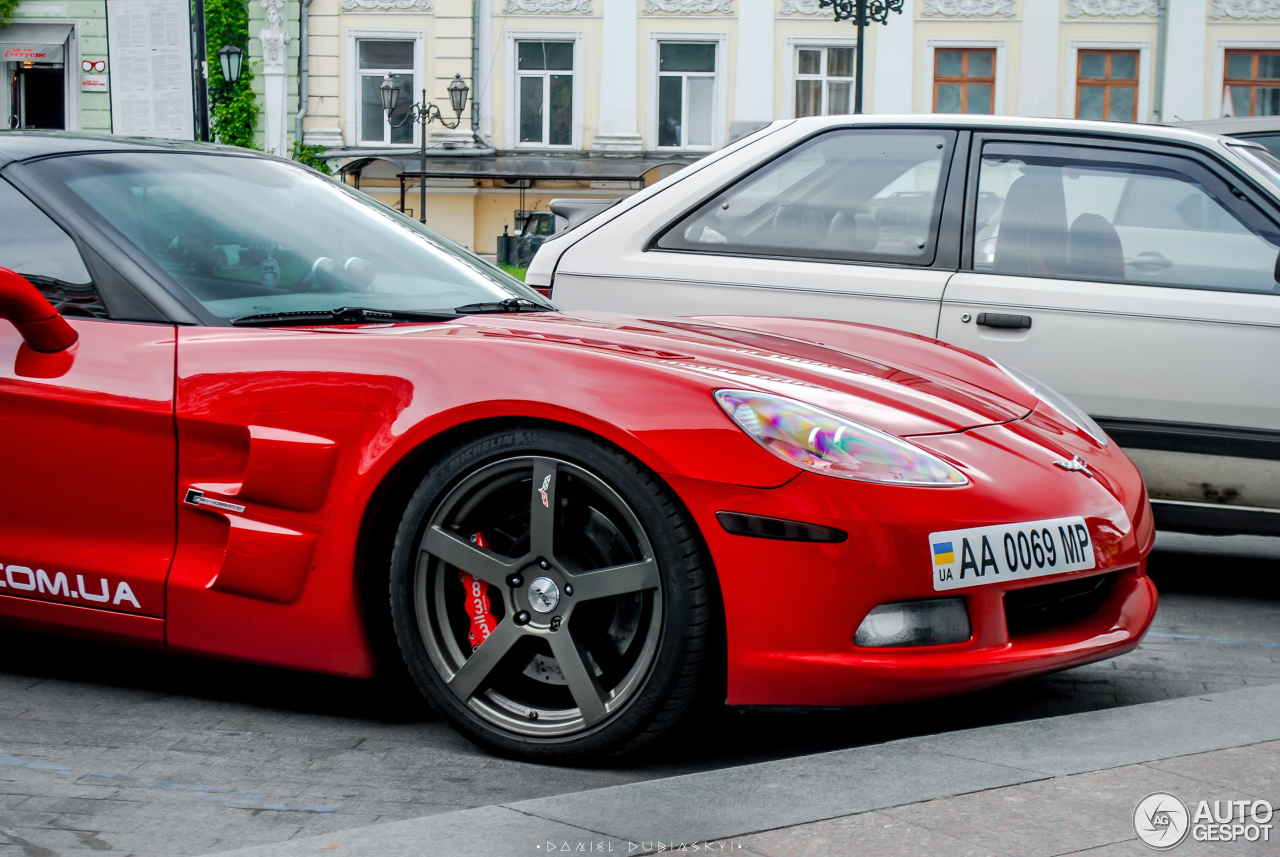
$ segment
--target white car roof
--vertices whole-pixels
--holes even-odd
[[[1179,142],[1202,146],[1220,144],[1222,135],[1190,128],[1136,123],[1071,119],[957,114],[861,114],[802,118],[794,120],[798,130],[802,128],[817,130],[828,127],[847,127],[851,125],[880,125],[959,128],[970,130],[1008,129],[1052,133],[1087,133],[1149,139],[1154,142]]]

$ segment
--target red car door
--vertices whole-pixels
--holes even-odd
[[[66,352],[50,355],[30,351],[15,328],[0,321],[0,615],[6,622],[107,632],[156,641],[163,641],[164,585],[174,551],[176,490],[173,402],[176,345],[173,325],[112,321],[70,237],[7,182],[0,181],[0,264],[22,273],[44,293],[79,333],[79,341]]]

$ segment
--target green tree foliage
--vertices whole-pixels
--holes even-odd
[[[0,26],[4,26],[11,23],[20,0],[0,0]]]
[[[253,76],[248,58],[249,24],[248,4],[243,0],[206,0],[205,6],[208,71],[208,81],[211,93],[226,88],[217,51],[226,45],[238,46],[244,53],[241,75],[229,97],[220,98],[217,104],[211,104],[212,132],[223,143],[254,149],[254,131],[259,109],[251,84]]]
[[[326,147],[317,145],[306,145],[295,140],[292,151],[292,158],[303,165],[310,167],[326,175],[333,175],[333,170],[323,156]]]

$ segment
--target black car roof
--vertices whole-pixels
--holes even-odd
[[[134,151],[163,151],[216,152],[244,154],[258,154],[242,148],[217,144],[162,139],[51,131],[0,131],[0,168],[12,162],[42,157],[80,153]]]

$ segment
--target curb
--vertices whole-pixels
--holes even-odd
[[[214,857],[285,857],[336,852],[345,857],[417,857],[425,853],[466,854],[544,854],[547,843],[591,841],[594,850],[624,855],[644,852],[639,843],[713,841],[965,793],[1276,740],[1280,740],[1280,684],[904,739],[887,743],[430,816],[224,852]]]

